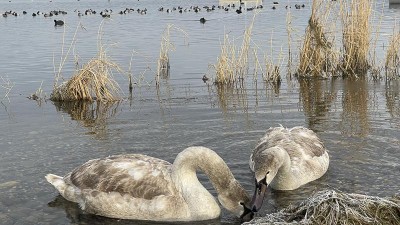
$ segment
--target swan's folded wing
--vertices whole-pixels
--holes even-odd
[[[279,147],[285,149],[289,154],[291,159],[300,160],[305,160],[306,161],[315,157],[320,157],[326,153],[325,147],[323,143],[313,131],[304,127],[299,126],[288,129],[281,126],[279,127],[272,127],[268,129],[266,133],[259,141],[252,154],[251,154],[249,163],[250,165],[250,169],[254,172],[254,163],[260,155],[262,155],[264,151],[268,151],[269,148],[274,147]]]
[[[312,158],[315,157],[319,157],[323,155],[326,151],[324,144],[312,130],[302,127],[295,127],[291,129],[290,130],[291,135],[290,136],[293,141],[301,147],[298,149],[301,149],[303,153]]]
[[[147,156],[143,155],[129,154],[131,155],[124,155],[112,156],[105,158],[92,160],[78,167],[65,177],[65,181],[70,183],[82,190],[88,189],[106,193],[117,192],[123,195],[127,194],[135,198],[147,199],[149,200],[161,195],[166,196],[172,195],[177,191],[171,180],[170,172],[171,168],[171,164],[165,161]]]

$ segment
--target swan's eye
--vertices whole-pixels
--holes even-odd
[[[270,172],[271,171],[267,171],[266,175],[267,173],[267,176]]]

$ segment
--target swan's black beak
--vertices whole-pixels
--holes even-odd
[[[254,212],[258,212],[260,209],[262,205],[266,192],[268,185],[266,181],[266,178],[265,178],[258,182],[255,179],[255,183],[256,187],[255,190],[251,203],[250,202],[251,210]]]
[[[244,208],[244,212],[243,213],[240,217],[241,221],[241,223],[247,222],[253,219],[254,217],[254,212],[250,209],[252,208],[247,207],[245,204],[241,203],[241,204]]]

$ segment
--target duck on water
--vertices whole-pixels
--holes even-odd
[[[213,151],[204,147],[189,147],[177,155],[173,165],[163,160],[144,155],[134,154],[118,155],[100,159],[91,160],[78,167],[63,177],[51,174],[46,175],[47,181],[53,185],[65,199],[78,203],[83,210],[90,213],[112,218],[159,221],[195,221],[215,219],[220,216],[221,211],[215,199],[199,181],[196,174],[197,169],[203,172],[207,175],[218,194],[218,200],[226,209],[244,221],[252,220],[254,213],[246,206],[251,202],[248,194],[235,178],[222,158]]]
[[[54,20],[55,26],[63,26],[64,25],[64,21],[60,20]]]

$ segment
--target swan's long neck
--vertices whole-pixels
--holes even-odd
[[[274,178],[271,184],[272,188],[276,187],[281,186],[281,183],[286,183],[290,181],[294,181],[299,178],[297,178],[293,177],[291,161],[289,156],[287,152],[284,149],[280,148],[276,148],[276,150],[275,151],[271,151],[280,163],[277,175]]]
[[[226,164],[221,157],[217,155],[214,151],[204,147],[190,147],[181,152],[176,158],[173,165],[172,177],[177,185],[189,206],[196,208],[196,213],[206,209],[208,214],[210,210],[209,208],[218,207],[218,216],[220,212],[218,205],[215,201],[213,196],[209,193],[199,181],[196,174],[196,171],[201,171],[205,173],[218,193],[220,201],[231,193],[243,194],[245,191],[235,178]],[[224,205],[224,201],[220,203]]]

